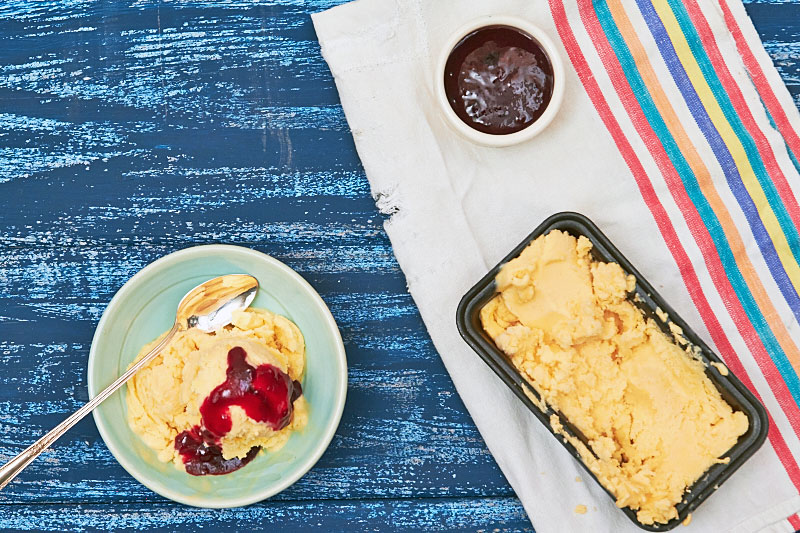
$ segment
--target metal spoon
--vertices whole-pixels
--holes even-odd
[[[258,282],[253,276],[236,274],[218,277],[210,280],[194,288],[185,295],[178,306],[175,323],[164,339],[146,355],[135,363],[110,385],[61,423],[13,459],[0,468],[0,490],[6,486],[11,480],[63,434],[123,385],[139,370],[157,356],[177,332],[193,328],[206,332],[212,332],[231,323],[233,311],[247,308],[253,300],[258,289]]]

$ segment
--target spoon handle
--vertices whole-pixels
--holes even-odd
[[[177,322],[163,340],[146,355],[136,362],[111,384],[58,425],[14,458],[0,468],[0,491],[38,456],[62,435],[129,380],[136,372],[156,357],[172,338],[178,330]]]

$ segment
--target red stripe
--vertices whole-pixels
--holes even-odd
[[[632,122],[653,156],[677,205],[681,211],[706,263],[707,269],[739,332],[758,363],[796,434],[800,436],[800,414],[780,373],[746,314],[727,276],[707,227],[689,198],[679,175],[660,141],[647,120],[626,78],[625,74],[599,22],[590,0],[578,0],[579,11],[585,27]]]
[[[796,513],[788,518],[788,520],[790,524],[795,530],[795,531],[800,530],[800,518]]]
[[[684,4],[692,22],[696,28],[704,47],[715,70],[739,117],[752,137],[765,164],[767,170],[780,195],[795,226],[800,226],[800,207],[785,177],[765,136],[756,123],[751,111],[738,85],[731,75],[719,50],[715,39],[710,27],[698,5],[696,0],[684,0]]]
[[[702,291],[699,280],[691,263],[663,206],[657,196],[642,165],[614,116],[579,47],[570,26],[563,4],[558,0],[548,0],[557,30],[579,78],[602,120],[627,164],[654,219],[679,269],[685,285],[701,316],[716,346],[730,364],[732,370],[755,395],[761,401],[760,396],[738,358]],[[768,437],[787,473],[795,486],[800,490],[800,469],[792,458],[787,445],[768,412],[770,427]]]
[[[791,124],[785,110],[778,100],[760,65],[742,32],[735,18],[725,0],[719,0],[719,4],[722,10],[725,21],[729,30],[733,36],[738,50],[744,62],[746,68],[761,98],[789,148],[797,160],[800,160],[800,137]]]

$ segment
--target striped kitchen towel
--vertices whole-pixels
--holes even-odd
[[[590,216],[768,408],[771,425],[767,444],[695,513],[689,531],[792,531],[800,528],[800,351],[800,204],[800,115],[738,0],[360,0],[314,15],[315,27],[379,208],[389,216],[385,227],[429,332],[478,428],[540,533],[570,531],[636,531],[595,483],[576,483],[578,465],[459,338],[453,317],[461,295],[550,213],[569,209]],[[544,29],[556,43],[567,67],[565,100],[553,123],[533,141],[503,149],[475,146],[448,127],[434,96],[434,66],[445,41],[463,24],[486,14],[509,14],[524,18]],[[590,511],[582,516],[572,511],[581,503]]]

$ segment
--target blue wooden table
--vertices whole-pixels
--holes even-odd
[[[0,3],[0,363],[0,460],[6,461],[87,400],[86,364],[93,331],[109,299],[142,266],[172,251],[202,243],[234,243],[266,252],[289,264],[310,281],[329,305],[341,329],[350,363],[348,399],[341,425],[326,455],[302,480],[272,499],[246,508],[219,511],[189,508],[157,496],[130,477],[109,454],[90,417],[80,423],[0,494],[0,529],[10,530],[77,531],[117,529],[179,529],[296,531],[315,527],[323,531],[533,531],[524,510],[497,467],[459,399],[426,332],[394,257],[352,142],[331,75],[321,57],[308,13],[331,7],[341,0],[245,0],[92,2],[85,0],[6,0]],[[800,104],[800,1],[760,1],[746,6],[790,89]]]

